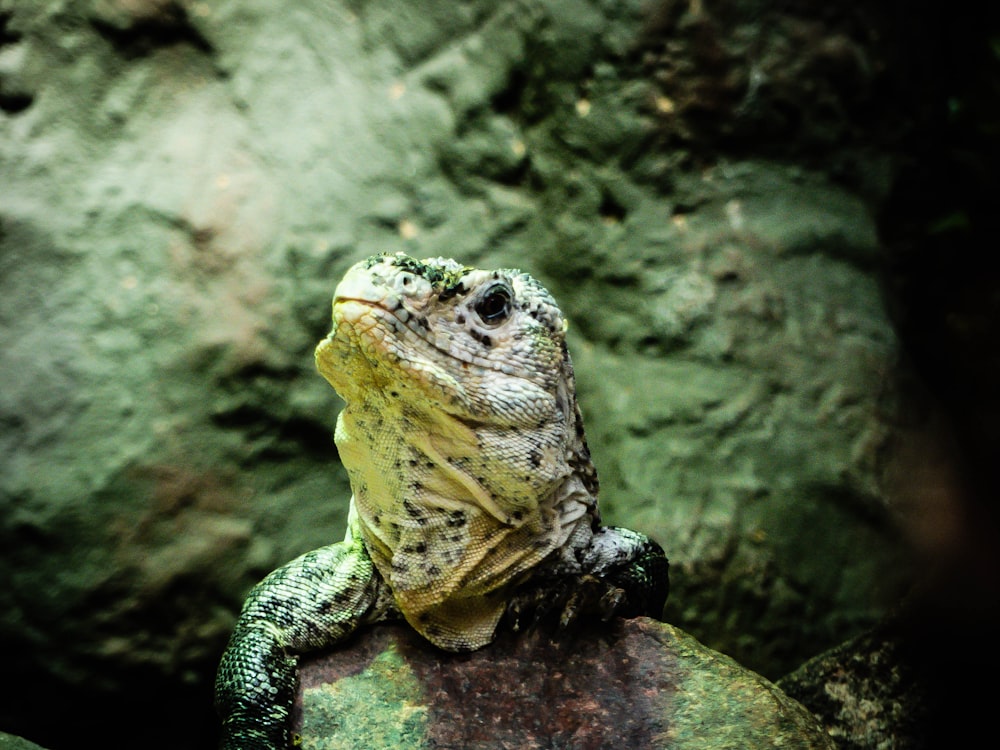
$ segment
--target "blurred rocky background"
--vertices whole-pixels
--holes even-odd
[[[962,668],[992,669],[998,603],[995,458],[1000,428],[996,253],[1000,40],[990,6],[891,2],[659,0],[299,0],[0,0],[0,695],[0,728],[52,748],[209,748],[215,744],[211,689],[215,666],[247,588],[283,561],[342,536],[349,488],[331,439],[338,398],[313,370],[312,347],[328,331],[330,293],[348,265],[376,251],[452,256],[470,265],[523,267],[547,283],[569,316],[580,397],[602,483],[605,520],[649,532],[665,546],[674,566],[666,619],[773,680],[821,652],[863,634],[904,603],[902,653],[920,666],[935,710],[984,719],[985,694],[963,690]]]

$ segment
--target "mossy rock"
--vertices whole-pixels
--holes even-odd
[[[368,631],[339,650],[304,661],[295,718],[304,750],[368,747],[423,748],[571,747],[576,748],[741,748],[831,748],[835,747],[811,714],[764,678],[708,648],[678,628],[646,618],[615,622],[604,628],[554,635],[540,629],[521,634],[506,634],[485,649],[465,654],[442,653],[404,625],[384,625]]]

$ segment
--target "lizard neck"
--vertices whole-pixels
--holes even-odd
[[[398,595],[421,589],[435,594],[419,606],[443,600],[459,589],[464,597],[497,589],[597,523],[596,478],[584,441],[567,440],[567,430],[576,438],[578,411],[569,399],[556,417],[532,428],[471,424],[436,410],[421,415],[410,409],[404,419],[386,419],[391,406],[380,393],[367,402],[349,405],[338,418],[336,441],[351,480],[359,530],[376,566]]]

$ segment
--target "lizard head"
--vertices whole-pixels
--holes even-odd
[[[348,404],[371,398],[398,400],[401,409],[441,413],[465,421],[509,427],[529,427],[556,418],[572,422],[573,375],[565,344],[566,322],[550,294],[533,277],[515,270],[486,271],[465,267],[449,259],[416,260],[401,254],[376,256],[352,266],[334,293],[332,333],[317,347],[317,368]]]

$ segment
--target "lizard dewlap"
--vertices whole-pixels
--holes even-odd
[[[287,722],[295,684],[296,654],[332,645],[363,624],[402,617],[433,644],[453,652],[479,648],[492,641],[502,620],[516,627],[523,613],[558,606],[563,624],[590,610],[604,616],[660,615],[667,593],[667,562],[660,547],[640,533],[601,525],[597,502],[598,482],[586,443],[565,336],[566,322],[551,295],[533,277],[515,270],[477,270],[444,258],[416,260],[400,254],[376,256],[353,266],[334,291],[332,332],[316,347],[316,366],[347,404],[338,419],[334,437],[353,489],[346,540],[310,553],[273,572],[250,593],[222,662],[216,684],[217,704],[223,718],[224,748],[281,748],[287,743]]]

